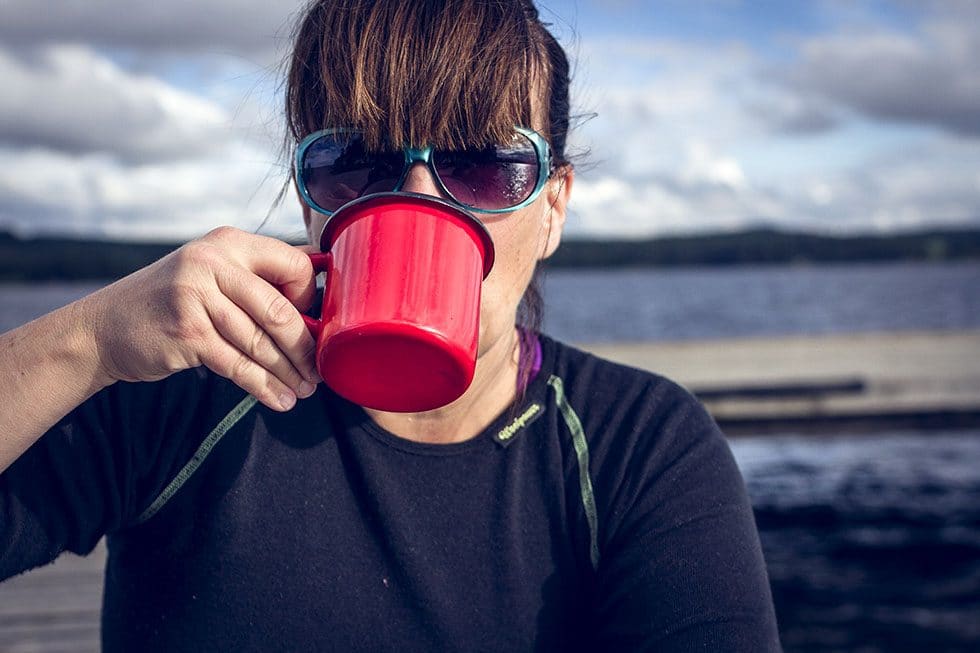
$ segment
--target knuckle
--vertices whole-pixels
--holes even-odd
[[[185,314],[175,315],[172,325],[172,332],[175,339],[180,341],[191,342],[199,342],[205,339],[211,330],[201,320]]]
[[[303,339],[302,350],[302,355],[305,360],[313,360],[315,359],[317,344],[315,340],[311,337]]]
[[[313,274],[313,268],[312,263],[309,257],[301,252],[294,250],[292,256],[290,257],[287,270],[290,278],[299,280],[303,279],[312,278]]]
[[[194,268],[199,267],[213,267],[222,258],[220,249],[210,242],[200,239],[186,244],[177,251],[176,256],[176,261],[180,269]]]
[[[270,351],[272,343],[270,338],[267,333],[257,326],[249,341],[247,353],[255,360],[260,360],[264,355]]]
[[[220,226],[209,231],[202,239],[204,241],[219,241],[217,242],[227,241],[236,238],[241,231],[237,229],[226,225],[224,226]]]
[[[230,311],[222,308],[211,308],[211,322],[220,334],[230,333],[234,327],[234,319]]]
[[[286,326],[292,319],[295,309],[289,301],[282,295],[277,295],[269,304],[264,317],[264,322],[269,325],[279,327]]]
[[[266,405],[274,407],[279,406],[281,392],[276,392],[276,386],[267,373],[264,378],[256,364],[247,355],[225,347],[220,351],[212,352],[212,360],[204,362],[213,370],[231,381]]]
[[[243,387],[247,383],[252,365],[252,361],[244,354],[237,354],[229,364],[228,373],[228,378],[238,385]]]
[[[169,322],[165,322],[169,327],[174,338],[183,341],[199,341],[209,336],[213,329],[209,320],[205,319],[201,312],[196,307],[200,305],[195,289],[185,286],[175,286],[168,299]]]

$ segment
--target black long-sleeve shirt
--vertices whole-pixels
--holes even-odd
[[[360,409],[323,388],[286,414],[267,410],[228,381],[199,368],[156,383],[116,384],[92,398],[60,422],[0,477],[0,579],[48,562],[65,549],[83,554],[109,534],[102,636],[105,651],[684,651],[779,651],[775,620],[759,541],[741,477],[718,427],[688,393],[663,378],[610,363],[542,337],[543,363],[522,401],[470,441],[447,445],[417,444],[384,431]]]

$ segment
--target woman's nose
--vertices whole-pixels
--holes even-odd
[[[404,181],[400,190],[439,197],[443,196],[432,173],[427,166],[422,163],[414,163],[409,169]]]

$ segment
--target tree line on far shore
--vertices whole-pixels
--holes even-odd
[[[554,267],[721,266],[727,265],[898,261],[934,261],[980,259],[980,230],[941,230],[885,235],[832,236],[764,229],[690,236],[666,237],[644,240],[590,241],[565,240],[548,264]]]
[[[667,237],[638,240],[592,240],[566,238],[554,256],[546,262],[549,268],[590,268],[716,266],[748,264],[772,264],[907,261],[936,261],[980,259],[980,229],[937,230],[887,235],[833,236],[763,229],[730,233]],[[19,281],[100,279],[105,280],[118,278],[147,265],[179,247],[181,243],[160,243],[82,240],[59,238],[21,239],[10,234],[0,233],[0,280]]]

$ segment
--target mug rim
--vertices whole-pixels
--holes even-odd
[[[435,196],[407,191],[388,191],[364,195],[341,206],[325,221],[318,240],[321,252],[329,252],[335,238],[346,224],[365,209],[365,205],[382,204],[392,199],[404,200],[414,204],[435,205],[461,219],[471,230],[482,243],[483,255],[483,278],[486,279],[493,267],[495,256],[493,240],[485,225],[473,214],[460,206]],[[324,248],[325,242],[330,246]]]

